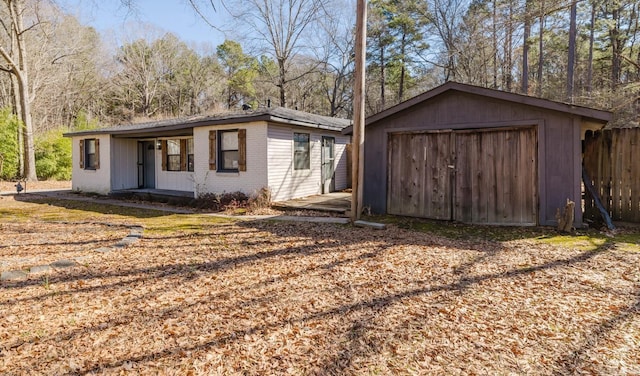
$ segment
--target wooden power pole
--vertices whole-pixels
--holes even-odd
[[[364,127],[365,121],[364,117],[365,103],[364,97],[365,83],[366,38],[367,0],[357,0],[356,36],[355,51],[355,78],[354,82],[353,119],[352,162],[352,192],[351,215],[352,221],[360,219],[362,211],[363,182],[364,162]]]

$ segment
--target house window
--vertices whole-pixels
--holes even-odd
[[[219,131],[219,153],[218,155],[219,165],[218,171],[239,171],[239,153],[238,130],[234,130],[232,131]]]
[[[194,144],[193,139],[188,139],[186,145],[187,151],[186,149],[187,159],[187,170],[190,171],[194,171]]]
[[[171,140],[167,140],[166,145],[167,145],[166,160],[167,171],[181,171],[181,159],[180,144],[180,140]]]
[[[305,133],[294,133],[294,170],[301,170],[310,169],[310,139],[309,134]]]
[[[85,153],[84,157],[85,159],[84,168],[88,170],[95,170],[97,167],[96,139],[86,139],[84,142],[84,153]]]

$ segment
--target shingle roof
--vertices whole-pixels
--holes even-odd
[[[416,105],[429,100],[442,94],[449,91],[456,91],[483,96],[546,109],[577,115],[598,122],[605,123],[611,120],[612,116],[612,112],[577,105],[559,102],[541,98],[515,93],[508,92],[450,81],[421,94],[380,112],[366,118],[366,125],[370,125],[399,112]],[[343,130],[344,134],[352,134],[352,127],[348,127]]]
[[[340,131],[351,124],[351,120],[323,116],[281,107],[261,108],[254,110],[230,112],[212,115],[199,115],[188,117],[170,119],[134,124],[125,124],[111,127],[65,133],[65,137],[101,134],[124,135],[153,135],[159,132],[178,131],[203,126],[237,124],[258,121],[265,121],[289,125],[312,128],[316,128],[335,131]]]

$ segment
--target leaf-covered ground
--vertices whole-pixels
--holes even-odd
[[[4,261],[6,245],[31,241],[4,231],[18,223],[33,234],[71,233],[74,220],[144,225],[145,235],[139,242],[119,251],[95,255],[87,264],[18,281],[3,282],[0,288],[0,375],[123,374],[209,375],[214,374],[435,374],[640,374],[640,247],[635,241],[619,242],[605,237],[578,239],[578,245],[548,237],[538,234],[508,237],[490,235],[456,238],[456,231],[443,232],[393,225],[381,231],[339,225],[221,220],[205,215],[165,215],[153,212],[122,212],[99,206],[84,209],[78,204],[17,202],[5,196],[0,202],[0,256]],[[74,248],[74,242],[92,241],[91,231],[81,231],[65,242],[58,240],[49,245],[62,253]]]

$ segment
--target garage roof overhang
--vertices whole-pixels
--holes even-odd
[[[608,111],[570,104],[514,93],[454,82],[448,82],[444,84],[390,108],[368,117],[365,122],[367,126],[436,97],[450,91],[455,91],[477,95],[540,108],[561,112],[573,115],[581,116],[585,122],[593,123],[604,125],[612,119],[612,113]],[[342,131],[343,134],[352,134],[353,130],[351,125]]]

